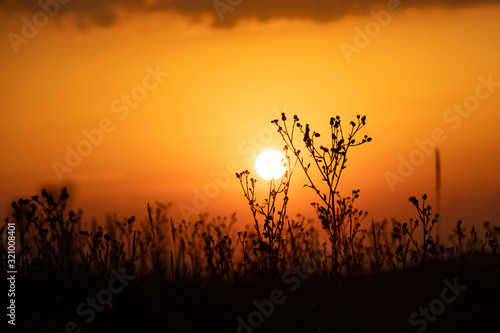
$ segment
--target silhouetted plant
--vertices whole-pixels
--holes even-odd
[[[282,163],[287,169],[278,182],[273,178],[269,181],[269,189],[268,196],[263,203],[258,203],[256,197],[255,189],[256,179],[249,177],[250,173],[248,170],[235,174],[240,182],[244,195],[248,202],[253,216],[257,238],[257,244],[253,248],[261,272],[267,275],[274,276],[278,273],[278,266],[283,267],[283,254],[284,240],[282,235],[285,224],[287,207],[289,198],[288,195],[290,185],[290,181],[293,171],[293,167],[290,167],[290,159],[287,153],[287,147],[285,147],[285,157]],[[282,196],[281,201],[281,205],[279,204],[280,196]]]
[[[395,264],[392,260],[391,265],[396,269],[400,266],[398,265],[401,264],[403,269],[406,269],[409,259],[411,263],[411,254],[410,243],[414,233],[418,225],[418,221],[414,223],[412,219],[410,219],[409,223],[401,223],[393,220],[393,226],[392,237],[395,242],[397,246],[393,257],[396,261]],[[415,256],[412,257],[415,258]]]
[[[299,265],[311,256],[311,254],[319,248],[319,236],[317,231],[314,227],[312,219],[306,220],[305,216],[298,214],[296,220],[292,219],[287,219],[287,242],[285,243],[287,256],[285,259],[289,266],[294,266]]]
[[[409,234],[410,238],[415,246],[415,248],[420,259],[422,264],[422,269],[424,273],[426,266],[429,260],[435,259],[434,257],[436,253],[437,246],[433,236],[431,234],[434,226],[439,220],[439,213],[432,216],[431,211],[431,206],[429,205],[426,206],[425,203],[427,196],[425,193],[422,197],[422,208],[420,205],[418,200],[414,197],[410,197],[409,200],[415,207],[419,216],[419,219],[415,221],[415,224],[421,223],[422,227],[422,233],[423,241],[420,249],[416,240],[412,236],[412,234]]]
[[[346,165],[348,152],[353,147],[359,146],[373,140],[365,135],[359,142],[355,137],[366,124],[366,116],[357,116],[357,122],[351,121],[349,130],[345,131],[343,127],[339,116],[330,118],[330,136],[324,141],[326,146],[316,143],[321,134],[311,130],[309,124],[303,126],[296,115],[293,118],[293,122],[289,127],[286,115],[282,113],[280,122],[277,118],[271,122],[277,126],[278,131],[286,145],[299,163],[307,178],[308,182],[305,186],[312,188],[320,199],[320,203],[313,203],[323,228],[327,233],[331,242],[333,270],[334,275],[339,274],[346,261],[354,257],[351,245],[357,231],[359,220],[358,211],[352,209],[352,203],[358,195],[357,191],[354,195],[347,204],[338,191],[339,182]],[[300,135],[307,151],[306,157],[294,140]],[[322,185],[315,179],[320,179],[325,187],[321,191]],[[316,178],[313,174],[313,169],[320,175]],[[348,243],[343,249],[338,245]],[[350,224],[347,228],[346,223]],[[346,234],[347,229],[350,233]]]
[[[498,240],[500,229],[485,222],[484,238],[473,227],[468,233],[459,221],[451,238],[450,247],[436,243],[432,231],[440,216],[431,214],[431,207],[425,204],[427,197],[423,195],[421,204],[415,197],[409,199],[418,212],[418,218],[407,223],[392,221],[392,228],[388,228],[388,221],[373,222],[365,229],[361,226],[366,215],[353,207],[359,191],[353,191],[351,196],[340,199],[338,195],[335,205],[338,224],[335,244],[322,243],[313,221],[300,214],[296,219],[289,219],[286,214],[288,201],[290,176],[288,172],[279,182],[270,181],[268,197],[263,203],[256,202],[255,182],[246,171],[238,174],[244,192],[254,217],[253,228],[246,226],[247,230],[235,232],[236,217],[208,219],[207,215],[202,215],[194,222],[186,221],[176,224],[168,214],[169,205],[158,204],[148,207],[148,218],[142,225],[142,230],[136,229],[134,217],[119,220],[115,215],[108,217],[105,226],[98,225],[96,219],[84,230],[82,212],[64,211],[69,194],[64,189],[58,200],[44,190],[40,198],[22,199],[12,204],[14,210],[13,217],[17,227],[19,268],[29,277],[66,278],[95,278],[105,284],[110,277],[110,271],[124,268],[129,272],[164,280],[201,282],[207,278],[226,283],[257,281],[277,276],[292,267],[300,265],[314,253],[319,254],[315,277],[329,278],[332,274],[358,275],[393,270],[418,268],[425,272],[440,265],[447,270],[457,263],[467,268],[471,265],[478,265],[483,253],[490,251],[499,260]],[[328,217],[319,204],[314,203],[322,225]],[[1,260],[6,260],[6,242],[3,236],[0,242]],[[326,229],[331,242],[334,235],[330,224]],[[4,235],[9,219],[5,219],[0,232]]]

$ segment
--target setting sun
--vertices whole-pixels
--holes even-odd
[[[286,169],[286,163],[282,154],[277,151],[273,150],[266,150],[257,157],[255,165],[257,173],[263,178],[268,180],[280,178],[285,173]]]

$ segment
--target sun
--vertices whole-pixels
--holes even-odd
[[[282,177],[286,171],[286,162],[282,154],[275,150],[266,150],[259,155],[256,160],[255,165],[257,173],[263,178],[268,180],[272,179],[276,179]]]

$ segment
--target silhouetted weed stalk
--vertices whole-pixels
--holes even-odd
[[[360,140],[356,140],[356,136],[366,123],[366,116],[362,117],[358,115],[356,121],[351,121],[348,129],[343,128],[341,120],[339,116],[329,118],[330,132],[328,137],[324,140],[323,145],[317,142],[321,136],[318,132],[311,130],[309,124],[303,125],[299,122],[299,118],[295,114],[292,124],[288,124],[286,115],[282,113],[281,122],[277,119],[272,121],[277,127],[278,132],[286,144],[285,148],[291,150],[307,178],[308,182],[305,186],[314,190],[320,201],[312,203],[323,228],[327,233],[331,244],[332,273],[336,276],[346,267],[350,270],[350,265],[358,266],[355,239],[362,221],[366,214],[353,208],[354,201],[359,197],[359,190],[352,191],[352,196],[342,197],[338,190],[339,183],[347,162],[347,155],[350,149],[364,144],[373,140],[366,135]],[[307,153],[303,153],[296,142],[297,138],[303,142],[303,146]]]
[[[319,233],[312,222],[300,214],[295,220],[286,216],[286,202],[277,200],[279,195],[285,196],[285,190],[290,185],[280,184],[262,204],[255,202],[254,187],[251,178],[246,189],[247,172],[239,174],[255,215],[254,228],[235,232],[236,217],[210,219],[204,214],[197,222],[183,221],[177,225],[168,215],[168,206],[160,204],[149,208],[148,221],[137,226],[133,217],[120,220],[115,216],[109,217],[105,226],[99,226],[94,220],[90,225],[82,223],[81,212],[65,211],[65,203],[69,196],[64,189],[58,200],[43,191],[41,200],[37,197],[13,203],[13,218],[17,224],[19,270],[29,278],[97,278],[106,281],[113,269],[118,270],[123,268],[140,276],[148,276],[175,281],[200,281],[207,278],[226,281],[252,281],[262,278],[269,279],[302,262],[316,252],[323,255],[315,274],[325,277],[336,271],[326,244],[319,244]],[[411,197],[419,217],[404,224],[393,220],[390,229],[387,221],[371,222],[367,229],[362,228],[355,218],[358,214],[345,220],[345,225],[354,227],[340,229],[342,237],[338,239],[339,257],[337,274],[365,274],[391,270],[421,269],[422,273],[441,267],[451,267],[457,263],[465,267],[478,264],[488,247],[500,264],[498,240],[500,229],[485,222],[484,238],[480,238],[474,227],[468,234],[459,221],[450,240],[452,246],[444,247],[432,235],[433,226],[437,223],[437,216],[432,216],[430,207],[425,205],[426,195],[421,202]],[[6,260],[7,247],[3,236],[0,240],[0,259]],[[349,210],[347,198],[337,206],[338,211]],[[4,234],[9,218],[0,229]]]
[[[269,188],[268,197],[264,199],[264,203],[258,203],[256,197],[255,190],[256,178],[249,178],[250,171],[246,170],[236,175],[240,182],[244,194],[249,204],[254,220],[257,239],[253,246],[254,253],[258,262],[258,266],[262,273],[269,274],[274,277],[278,272],[279,265],[283,269],[285,260],[283,252],[284,243],[283,232],[285,226],[286,216],[286,211],[289,199],[288,195],[293,168],[290,168],[290,159],[286,152],[288,147],[285,147],[285,157],[282,163],[287,169],[278,182],[273,177],[269,182]],[[281,203],[279,197],[282,196]]]
[[[473,268],[479,265],[485,253],[490,252],[498,265],[500,258],[498,240],[500,228],[484,223],[486,231],[481,238],[475,228],[468,233],[459,221],[447,245],[443,244],[431,234],[440,216],[432,214],[425,194],[421,202],[414,197],[410,198],[418,216],[406,223],[391,221],[364,223],[365,213],[353,207],[360,191],[355,189],[348,197],[341,196],[338,189],[340,179],[346,166],[348,151],[371,140],[366,134],[361,140],[355,139],[366,123],[366,118],[359,116],[344,130],[339,117],[330,118],[330,133],[323,143],[319,144],[320,134],[301,124],[295,115],[291,124],[283,113],[281,121],[272,120],[285,143],[285,164],[289,170],[278,180],[270,180],[268,192],[262,202],[257,200],[256,181],[247,170],[237,174],[245,197],[252,213],[253,225],[235,231],[237,216],[210,218],[201,214],[196,220],[175,222],[170,216],[170,206],[159,203],[147,206],[147,220],[137,224],[135,217],[119,219],[116,215],[108,216],[106,222],[99,225],[95,220],[83,223],[81,211],[67,211],[69,194],[65,188],[58,196],[43,190],[41,195],[12,203],[12,218],[16,225],[18,269],[27,278],[51,281],[97,279],[104,283],[110,278],[110,272],[125,269],[128,274],[164,281],[183,282],[222,281],[226,283],[246,283],[277,278],[287,270],[314,256],[318,263],[314,275],[318,278],[337,278],[343,275],[357,275],[400,270],[418,270],[424,275],[436,270],[446,270],[454,267]],[[318,201],[312,204],[323,230],[316,230],[313,222],[302,214],[293,219],[287,215],[290,193],[290,181],[296,165],[300,165],[309,183],[305,185],[316,193]],[[7,256],[6,228],[9,221],[7,217],[0,229],[0,259],[5,263]],[[320,243],[320,231],[328,235],[329,243]]]
[[[428,196],[424,194],[422,198],[422,208],[420,205],[418,200],[414,197],[410,197],[409,201],[414,205],[420,218],[415,221],[415,224],[421,223],[423,231],[421,236],[423,237],[422,242],[421,248],[419,248],[416,240],[412,237],[412,233],[409,233],[406,227],[403,231],[408,234],[417,251],[418,256],[419,255],[422,265],[422,270],[425,274],[425,268],[428,261],[433,259],[433,257],[436,253],[436,243],[434,238],[431,234],[434,225],[438,222],[439,218],[439,214],[436,214],[432,217],[430,205],[425,206],[425,202]]]

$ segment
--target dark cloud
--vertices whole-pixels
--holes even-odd
[[[221,19],[214,7],[215,0],[63,0],[59,1],[68,3],[60,6],[60,15],[72,14],[78,22],[89,22],[96,25],[107,26],[113,24],[118,18],[118,13],[122,11],[141,14],[156,12],[173,12],[197,18],[207,14],[214,17],[214,26],[223,27],[231,27],[244,19],[255,19],[259,21],[267,21],[273,19],[303,19],[318,22],[334,21],[346,16],[368,14],[371,10],[385,8],[389,2],[398,0],[258,0],[216,0],[228,6]],[[422,9],[439,6],[450,8],[456,8],[489,4],[500,4],[500,0],[401,0],[402,6]],[[0,7],[4,12],[11,13],[16,11],[35,12],[41,9],[39,1],[33,0],[0,0]],[[57,0],[41,0],[42,3],[53,3]]]

